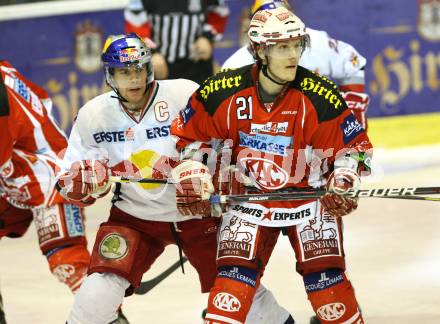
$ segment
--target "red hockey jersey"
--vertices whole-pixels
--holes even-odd
[[[67,141],[64,134],[57,126],[50,114],[52,103],[45,91],[26,79],[6,61],[0,61],[0,136],[1,140],[0,151],[0,193],[6,197],[10,202],[20,207],[30,207],[46,205],[52,202],[56,195],[53,189],[54,185],[54,172],[55,166],[58,162],[58,156],[67,145]],[[55,199],[61,200],[60,196]]]
[[[362,126],[347,107],[333,82],[299,66],[295,80],[286,86],[270,108],[263,104],[258,93],[258,68],[255,64],[237,69],[222,71],[204,82],[190,100],[177,119],[173,122],[172,133],[180,138],[177,144],[179,151],[194,141],[209,142],[213,139],[223,141],[230,139],[228,146],[232,151],[232,162],[243,169],[264,192],[294,187],[318,187],[325,184],[327,175],[332,171],[335,159],[346,154],[349,149],[354,147],[363,151],[371,150],[372,146]],[[313,216],[318,205],[316,201],[291,201],[285,202],[243,203],[231,206],[230,212],[237,216],[256,223],[268,226],[285,226],[299,223]]]

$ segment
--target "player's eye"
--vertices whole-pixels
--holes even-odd
[[[136,67],[134,70],[137,74],[142,73],[144,70],[144,68],[142,67]]]

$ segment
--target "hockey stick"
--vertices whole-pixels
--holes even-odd
[[[131,183],[129,182],[140,183],[148,183],[152,184],[156,183],[161,184],[168,184],[166,183],[174,184],[174,182],[170,179],[163,179],[145,178],[141,178],[114,176],[109,176],[111,182]]]
[[[180,260],[178,260],[168,268],[164,271],[152,279],[145,281],[141,282],[138,288],[135,290],[135,294],[140,295],[144,295],[146,294],[156,286],[170,275],[177,269],[181,266]],[[188,261],[187,257],[183,256],[182,259],[182,264]]]
[[[276,193],[263,193],[239,195],[213,195],[210,199],[211,203],[225,203],[275,201],[303,200],[314,199],[318,199],[326,193],[326,190],[318,189],[300,190],[296,189],[295,191],[291,191]],[[383,198],[404,199],[413,200],[436,201],[440,201],[440,198],[428,197],[424,197],[419,195],[433,195],[440,194],[440,187],[403,187],[399,188],[380,188],[368,189],[350,190],[345,196],[356,198]]]
[[[294,200],[317,199],[323,196],[327,192],[323,189],[301,189],[296,188],[283,192],[277,192],[237,195],[212,195],[210,200],[213,204],[218,203],[264,201],[285,201]],[[369,198],[388,198],[413,200],[436,201],[440,201],[440,198],[428,197],[424,197],[419,195],[433,195],[440,194],[440,187],[402,187],[398,188],[380,188],[351,190],[346,195],[350,197]],[[118,182],[156,183],[174,183],[171,179],[132,178],[128,178],[111,176],[111,181]]]

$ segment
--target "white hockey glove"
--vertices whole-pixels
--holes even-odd
[[[211,204],[209,199],[214,190],[212,179],[208,167],[200,162],[192,160],[186,160],[180,162],[171,172],[171,177],[176,183],[176,199],[177,207],[180,213],[185,216],[196,216],[207,217],[211,216]]]
[[[60,177],[57,183],[57,187],[62,196],[73,202],[87,203],[93,203],[95,199],[103,196],[109,192],[111,185],[109,180],[110,172],[106,160],[83,160],[72,163],[69,171],[62,175]]]

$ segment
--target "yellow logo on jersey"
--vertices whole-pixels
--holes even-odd
[[[221,79],[214,80],[212,79],[204,83],[203,89],[200,90],[200,94],[205,101],[208,99],[209,95],[222,89],[226,89],[240,86],[240,82],[242,78],[239,74],[238,76],[230,77],[225,77],[225,76]]]
[[[160,155],[153,151],[147,150],[141,150],[143,151],[136,152],[132,154],[129,159],[139,170],[142,177],[147,178],[152,178],[153,172],[153,168],[160,157]],[[143,189],[148,190],[159,188],[160,184],[139,183],[138,185],[142,187]]]
[[[320,96],[324,96],[324,99],[333,105],[335,109],[339,109],[342,105],[342,102],[340,98],[334,93],[332,89],[329,89],[321,84],[321,82],[311,78],[303,78],[305,79],[300,84],[304,92],[311,92],[316,93]],[[335,90],[338,87],[334,86]]]

